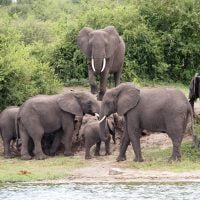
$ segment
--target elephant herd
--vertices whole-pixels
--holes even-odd
[[[116,143],[115,134],[117,126],[116,121],[122,116],[123,135],[121,134],[119,153],[117,161],[121,161],[126,160],[126,149],[131,142],[135,155],[134,161],[139,162],[143,161],[140,144],[140,138],[144,130],[155,132],[164,132],[171,138],[173,147],[172,153],[170,160],[175,161],[181,159],[180,147],[188,122],[193,126],[193,114],[191,106],[185,95],[177,89],[171,88],[148,88],[140,89],[136,87],[131,83],[124,83],[120,84],[120,77],[124,61],[125,47],[123,40],[112,25],[103,29],[95,30],[86,27],[81,30],[78,35],[77,40],[78,47],[86,56],[89,62],[88,68],[89,80],[91,87],[91,93],[95,94],[98,93],[97,100],[92,94],[85,92],[73,91],[65,92],[55,95],[39,95],[28,99],[19,107],[9,107],[0,113],[0,130],[3,141],[5,158],[9,158],[13,157],[11,150],[11,141],[16,141],[16,146],[21,152],[21,159],[26,160],[33,159],[44,159],[49,155],[55,155],[60,145],[63,145],[65,156],[73,156],[72,150],[74,137],[85,146],[85,159],[91,159],[90,148],[96,143],[95,156],[100,155],[100,145],[103,140],[105,143],[106,156],[110,154],[110,141],[112,136],[113,142]],[[115,87],[106,91],[106,82],[109,75],[114,73]],[[100,88],[97,87],[96,80],[98,74],[100,78]],[[86,114],[91,116],[85,119]]]

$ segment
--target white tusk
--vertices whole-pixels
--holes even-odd
[[[105,120],[106,116],[105,116],[98,122],[101,123]]]
[[[94,72],[96,71],[94,65],[94,59],[92,57],[92,68]]]
[[[98,119],[99,118],[99,114],[97,113],[95,113],[95,115]]]
[[[101,72],[103,72],[105,68],[106,64],[106,59],[104,57],[103,62],[103,66]]]

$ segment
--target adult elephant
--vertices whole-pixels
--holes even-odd
[[[41,140],[45,132],[46,133],[51,133],[56,131],[62,128],[63,132],[62,138],[65,147],[64,156],[70,156],[74,154],[71,151],[72,142],[72,138],[74,131],[74,120],[75,116],[82,116],[86,113],[93,115],[96,113],[99,113],[100,108],[97,101],[91,94],[82,92],[66,92],[56,95],[42,95],[30,98],[21,106],[18,116],[18,126],[21,138],[22,143],[21,152],[21,158],[25,160],[31,159],[28,150],[28,145],[29,137],[33,138],[34,146],[34,151],[35,159],[45,159],[46,157],[43,152],[41,146]]]
[[[184,94],[180,91],[176,89],[172,88],[148,88],[140,90],[136,88],[133,84],[129,83],[124,83],[115,88],[110,90],[105,93],[101,106],[100,117],[100,135],[102,140],[106,140],[105,122],[105,118],[111,114],[116,112],[120,115],[124,115],[126,125],[124,134],[120,148],[120,153],[117,159],[118,161],[122,161],[126,159],[125,153],[129,143],[131,141],[135,155],[134,161],[139,162],[143,161],[140,144],[140,138],[141,134],[144,129],[153,132],[166,132],[172,141],[173,147],[173,151],[170,160],[180,160],[181,158],[180,147],[187,124],[189,117],[192,121],[192,110],[190,105],[187,99]]]
[[[96,80],[96,75],[100,75],[100,86],[98,96],[98,100],[102,100],[102,98],[106,90],[107,81],[109,74],[114,74],[115,87],[120,84],[120,78],[123,66],[125,50],[125,46],[124,42],[118,33],[114,26],[109,26],[103,29],[96,30],[86,27],[80,30],[79,34],[77,38],[77,42],[78,46],[88,59],[89,63],[88,67],[89,81],[91,88],[91,92],[95,95],[98,91]]]

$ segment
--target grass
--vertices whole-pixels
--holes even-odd
[[[62,157],[64,156],[57,156],[59,157],[49,158],[45,160],[36,160],[24,161],[19,159],[21,158],[9,159],[5,159],[2,157],[0,157],[0,183],[7,182],[31,181],[47,180],[63,178],[66,176],[68,176],[73,169],[78,168],[84,166],[84,160],[76,157],[72,158]]]
[[[133,82],[137,85],[142,88],[143,87],[174,87],[180,89],[186,96],[187,97],[188,97],[189,91],[189,83],[188,86],[183,84],[179,82],[159,82],[147,81],[141,82],[143,81],[135,81],[137,82]]]
[[[186,142],[182,144],[181,150],[182,154],[182,158],[181,162],[175,162],[169,163],[168,160],[171,154],[172,148],[163,149],[155,148],[148,148],[143,150],[143,155],[145,159],[145,162],[141,163],[137,163],[132,161],[128,161],[123,167],[134,168],[132,169],[149,170],[167,171],[178,172],[186,172],[196,170],[200,170],[200,149],[196,148],[193,147],[192,142]]]

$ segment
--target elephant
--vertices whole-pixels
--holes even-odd
[[[71,92],[63,92],[59,94],[53,95],[39,95],[31,98],[26,101],[20,108],[17,118],[17,129],[20,133],[22,143],[21,152],[21,159],[28,160],[32,158],[28,151],[28,144],[29,138],[32,138],[34,143],[34,151],[35,159],[45,159],[46,157],[42,150],[41,145],[41,140],[45,132],[46,133],[51,133],[56,131],[62,129],[63,133],[62,137],[64,144],[65,149],[64,154],[66,156],[74,156],[71,150],[72,144],[72,139],[74,131],[74,122],[75,116],[82,116],[87,113],[93,115],[100,112],[100,108],[98,103],[96,99],[89,93],[83,92],[69,91]]]
[[[192,79],[189,87],[189,101],[192,107],[193,111],[194,114],[194,102],[198,99],[196,98],[200,98],[200,77],[197,72]]]
[[[101,141],[99,133],[99,124],[98,119],[92,118],[88,117],[90,118],[84,119],[81,127],[79,136],[80,138],[81,143],[85,146],[85,159],[91,159],[90,150],[91,147],[96,144],[95,155],[96,156],[100,156],[100,149]],[[115,144],[115,132],[114,123],[113,119],[107,119],[106,128],[106,132],[113,136],[113,140]],[[110,135],[105,142],[105,146],[106,154],[104,155],[110,155]]]
[[[7,158],[12,158],[16,155],[12,154],[11,151],[11,147],[14,149],[18,150],[14,153],[17,154],[20,149],[21,144],[20,133],[17,134],[15,126],[16,126],[16,122],[18,113],[20,108],[16,106],[10,106],[1,112],[0,117],[0,131],[3,142],[4,150],[4,157]],[[44,135],[41,142],[42,144],[42,148],[46,155],[52,155],[57,149],[58,143],[61,137],[62,132],[63,131],[59,130],[55,133],[45,134]],[[30,139],[28,145],[28,150],[30,154],[33,154],[34,146],[32,139]],[[16,141],[16,147],[12,147],[15,143]],[[13,142],[12,144],[10,143]]]
[[[107,80],[110,74],[114,74],[115,87],[120,84],[120,77],[122,72],[124,60],[125,50],[125,44],[123,40],[119,35],[117,31],[114,26],[108,26],[103,29],[93,30],[92,28],[86,27],[82,28],[79,33],[77,37],[77,44],[81,51],[87,58],[89,64],[88,67],[88,71],[89,81],[91,89],[91,93],[95,95],[98,91],[98,100],[101,101],[104,94],[106,90]],[[99,75],[100,79],[100,84],[99,93],[96,81],[96,76]]]
[[[126,160],[126,155],[125,155],[129,142],[131,142],[135,155],[134,161],[139,162],[144,161],[141,151],[140,141],[140,137],[144,129],[145,130],[155,132],[166,132],[172,141],[173,147],[172,154],[168,161],[177,161],[181,159],[181,155],[180,148],[184,133],[185,133],[187,124],[190,119],[193,125],[193,116],[191,107],[186,97],[182,92],[177,89],[173,88],[147,88],[139,89],[135,87],[132,83],[122,83],[118,87],[111,89],[105,93],[101,106],[100,117],[100,134],[101,140],[106,140],[107,136],[105,126],[105,119],[111,114],[116,112],[120,115],[124,115],[125,121],[125,130],[120,147],[120,152],[117,161],[121,161]]]
[[[11,141],[16,141],[17,137],[15,127],[15,123],[16,117],[18,113],[19,109],[19,107],[14,106],[10,106],[3,110],[0,115],[0,132],[2,137],[4,149],[4,157],[7,158],[13,158],[14,156],[11,152]]]

